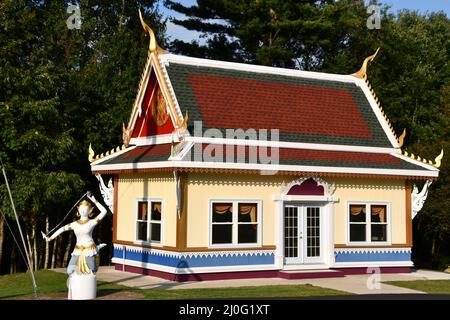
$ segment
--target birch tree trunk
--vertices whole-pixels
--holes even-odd
[[[30,261],[29,260],[30,266],[28,267],[32,270],[34,270],[32,255],[32,246],[30,238],[29,233],[30,232],[26,231],[25,230],[27,243],[28,249],[27,247],[28,253],[28,254]],[[29,261],[25,262],[28,263],[28,262]]]
[[[37,243],[36,234],[36,224],[33,224],[32,231],[33,250],[34,266],[33,270],[35,271],[39,268],[38,259]]]
[[[52,252],[51,263],[51,268],[53,269],[55,268],[56,258],[57,249],[59,240],[57,237],[53,242]]]
[[[15,269],[16,264],[15,251],[15,246],[13,246],[11,252],[10,269],[10,274],[11,274],[15,273],[16,267]]]
[[[50,252],[49,251],[49,242],[46,241],[45,244],[45,255],[44,264],[43,268],[45,269],[48,269],[49,263]],[[46,224],[45,231],[47,235],[49,231],[49,218],[50,217],[46,216]]]

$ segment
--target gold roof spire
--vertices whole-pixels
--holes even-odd
[[[402,133],[398,139],[399,144],[399,148],[401,148],[404,144],[404,140],[406,136],[406,129],[405,127]]]
[[[437,168],[439,168],[441,165],[441,161],[443,157],[444,153],[444,151],[445,150],[441,149],[441,153],[435,158],[435,162],[434,166]]]
[[[150,37],[150,41],[149,48],[150,53],[155,51],[158,52],[165,53],[166,51],[159,47],[156,41],[156,39],[154,31],[147,25],[142,16],[141,10],[139,8],[139,16],[141,24],[144,30],[148,33]]]
[[[363,79],[366,79],[367,75],[367,68],[369,60],[370,62],[374,60],[380,49],[379,47],[374,54],[370,56],[365,59],[360,70],[352,74],[352,76]]]

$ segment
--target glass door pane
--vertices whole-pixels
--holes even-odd
[[[319,257],[320,255],[320,208],[316,207],[306,207],[307,231],[306,233],[307,237],[307,257]]]
[[[301,218],[299,215],[299,208],[292,206],[286,206],[284,210],[284,246],[285,262],[292,264],[297,263],[301,263],[301,259],[299,237]]]

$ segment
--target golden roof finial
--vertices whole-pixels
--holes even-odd
[[[441,165],[441,161],[443,157],[444,153],[444,151],[445,150],[441,149],[441,153],[435,158],[435,162],[434,166],[437,168],[439,168]]]
[[[398,140],[399,144],[400,149],[403,146],[405,137],[406,137],[406,128],[404,128],[404,129]]]
[[[368,63],[369,61],[373,61],[380,49],[379,47],[374,54],[370,56],[365,59],[360,70],[355,73],[352,74],[352,76],[354,76],[358,78],[365,79],[366,77]]]
[[[183,122],[180,127],[181,133],[185,132],[187,128],[188,116],[188,112],[186,111]]]
[[[95,153],[92,148],[91,143],[89,146],[88,152],[89,154],[88,158],[89,162],[93,162],[94,160]]]
[[[149,47],[150,52],[152,52],[156,51],[157,47],[155,35],[152,29],[147,25],[143,19],[142,14],[140,8],[139,10],[139,15],[140,21],[144,30],[149,33],[150,38],[150,42]]]

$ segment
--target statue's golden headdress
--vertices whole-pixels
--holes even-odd
[[[86,205],[90,207],[91,209],[92,207],[92,205],[89,201],[85,200],[81,200],[83,201],[79,202],[78,206]]]

